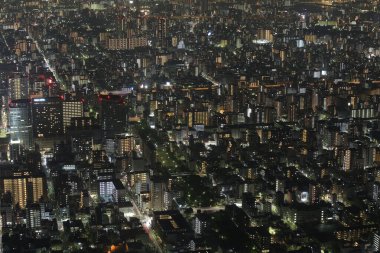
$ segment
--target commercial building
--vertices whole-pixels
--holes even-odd
[[[127,109],[122,96],[116,95],[99,95],[101,125],[103,132],[103,137],[107,139],[110,138],[114,138],[115,134],[119,134],[125,131],[127,124]]]
[[[67,100],[63,101],[63,129],[65,133],[67,130],[66,128],[71,125],[71,119],[74,118],[83,117],[83,103],[82,101]]]
[[[64,134],[63,117],[63,109],[62,107],[63,103],[63,99],[59,97],[51,97],[47,98],[36,98],[32,99],[32,112],[33,134],[34,138],[44,138],[55,137],[60,136]]]
[[[28,149],[32,148],[32,132],[31,109],[31,101],[26,99],[19,100],[12,100],[9,106],[9,129],[11,142],[16,142],[20,144],[23,148]]]

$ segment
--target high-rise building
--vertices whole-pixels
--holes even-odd
[[[32,101],[32,114],[33,132],[33,136],[37,138],[45,137],[54,137],[63,135],[64,131],[63,126],[63,100],[59,97],[51,97],[47,98],[34,98]]]
[[[95,143],[100,143],[101,139],[101,131],[100,126],[96,123],[94,118],[86,117],[80,117],[78,118],[71,118],[71,125],[67,129],[67,135],[68,141],[71,145],[71,150],[75,155],[75,159],[78,161],[87,161],[92,162],[93,158],[93,148]]]
[[[157,43],[157,47],[167,47],[167,40],[168,24],[168,20],[165,18],[159,18],[157,21],[157,28],[156,33]]]
[[[115,187],[112,179],[107,179],[105,180],[100,180],[98,181],[99,185],[99,198],[104,202],[113,202],[113,194],[115,190]]]
[[[10,176],[2,178],[0,182],[1,183],[3,192],[10,192],[12,196],[12,201],[13,205],[19,204],[20,208],[25,208],[28,203],[37,203],[40,199],[40,198],[45,196],[45,177],[41,174],[36,174],[32,175],[31,171],[25,171],[21,172],[15,172]]]
[[[211,216],[206,213],[197,213],[195,216],[194,220],[193,225],[194,232],[198,235],[200,235],[204,234],[207,229],[209,229],[211,220]]]
[[[20,144],[24,148],[29,150],[32,146],[32,135],[31,112],[31,105],[30,101],[26,99],[20,100],[13,100],[9,105],[9,129],[11,142],[16,142]]]
[[[258,29],[257,32],[257,39],[259,40],[263,40],[269,42],[273,42],[273,32],[271,30],[267,29]]]
[[[121,156],[125,156],[123,155],[129,154],[133,151],[135,144],[135,138],[133,135],[126,133],[122,133],[124,134],[119,134],[115,135],[115,151],[116,155]]]
[[[380,233],[378,232],[376,233],[374,233],[373,242],[373,251],[375,252],[379,252],[380,250]]]
[[[352,168],[352,151],[351,149],[347,149],[344,151],[343,164],[343,170],[346,171],[350,171]]]
[[[22,160],[23,155],[23,151],[24,151],[21,145],[20,146],[20,141],[11,141],[9,144],[9,160],[12,162],[17,162]]]
[[[194,110],[188,112],[188,125],[189,127],[193,127],[193,125],[200,125],[209,126],[211,123],[211,115],[209,111],[205,110]]]
[[[68,101],[63,101],[63,128],[64,132],[66,132],[66,128],[71,125],[71,119],[74,118],[79,117],[83,117],[83,102],[81,101],[74,101],[66,100]]]
[[[112,50],[129,50],[141,47],[145,47],[148,46],[148,40],[146,36],[132,36],[134,37],[124,38],[109,38],[106,42],[106,48]]]
[[[101,95],[99,98],[100,105],[100,110],[101,124],[103,132],[103,138],[114,138],[115,134],[119,134],[125,131],[127,120],[127,109],[124,103],[124,99],[122,96],[114,95]]]
[[[27,223],[27,227],[30,228],[37,228],[41,226],[41,211],[40,204],[35,203],[33,204],[28,204],[26,207]]]
[[[167,189],[167,185],[165,181],[161,178],[153,177],[150,182],[151,205],[151,209],[156,211],[165,209],[165,193]]]
[[[125,200],[125,189],[121,181],[117,179],[114,179],[110,178],[108,179],[104,179],[98,180],[99,188],[98,193],[99,197],[102,202],[124,202]]]
[[[29,85],[28,78],[17,73],[15,73],[9,80],[9,97],[11,100],[20,99],[24,99],[28,98],[29,92]]]
[[[376,202],[380,200],[380,182],[374,182],[372,186],[372,190],[371,195],[372,200]]]
[[[276,180],[275,189],[276,187],[276,192],[280,192],[284,193],[285,191],[285,180],[282,178],[277,178]]]
[[[319,187],[318,185],[314,183],[310,183],[309,186],[309,200],[310,204],[315,204],[319,202]]]

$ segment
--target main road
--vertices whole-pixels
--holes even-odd
[[[135,213],[142,223],[144,230],[148,235],[149,239],[151,240],[158,251],[160,253],[164,253],[160,244],[157,240],[151,228],[151,222],[152,218],[146,215],[142,214],[140,210],[136,204],[133,198],[130,196],[129,200],[130,200],[133,206]]]
[[[61,85],[63,85],[63,84],[60,79],[55,70],[50,64],[48,59],[46,57],[44,52],[40,47],[38,40],[34,39],[30,33],[28,35],[30,39],[32,39],[35,44],[38,51],[42,57],[44,62],[49,70],[53,75],[55,80]],[[64,89],[66,89],[65,85],[64,87],[59,87]]]

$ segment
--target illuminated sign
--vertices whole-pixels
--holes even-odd
[[[38,98],[34,99],[34,102],[44,102],[47,100],[44,98]]]

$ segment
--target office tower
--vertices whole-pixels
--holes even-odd
[[[9,105],[9,128],[11,143],[18,143],[25,149],[30,149],[32,146],[32,135],[31,112],[31,105],[30,101],[26,99],[20,100],[13,100]]]
[[[102,95],[99,97],[100,107],[100,111],[101,125],[103,132],[103,138],[114,138],[115,134],[119,134],[125,131],[127,120],[127,109],[124,103],[124,98],[120,96],[116,95]]]
[[[38,174],[32,175],[31,171],[26,171],[22,172],[15,172],[10,176],[2,178],[0,182],[1,183],[3,192],[9,192],[12,196],[12,201],[13,205],[19,204],[20,208],[25,208],[28,203],[37,203],[40,199],[40,198],[45,196],[45,179],[42,174]]]
[[[157,47],[167,47],[167,40],[168,24],[168,20],[165,18],[159,18],[157,21],[156,40],[157,38]]]
[[[9,93],[9,97],[11,100],[20,99],[24,99],[28,98],[29,92],[29,85],[28,78],[17,73],[13,73],[15,74],[10,78],[9,79],[9,84],[8,89]]]
[[[71,120],[72,118],[83,117],[83,102],[81,101],[75,101],[65,100],[67,101],[63,101],[63,129],[66,134],[67,127],[71,125]]]
[[[50,137],[55,137],[63,135],[63,120],[62,99],[59,97],[50,97],[48,98],[34,98],[32,101],[32,114],[33,132],[33,136],[37,138]]]

